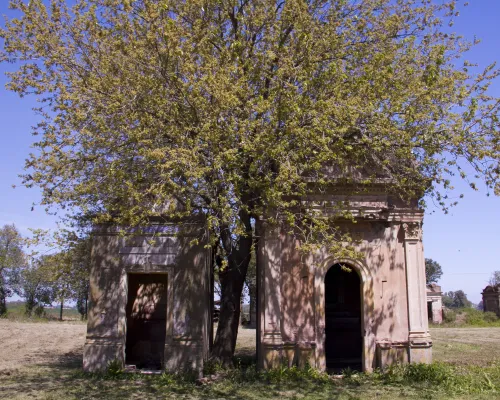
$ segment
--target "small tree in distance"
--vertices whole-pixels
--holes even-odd
[[[433,283],[437,283],[440,278],[441,278],[442,274],[442,268],[439,263],[429,258],[426,258],[425,261],[426,283],[427,284]]]
[[[488,282],[489,285],[491,286],[495,286],[499,284],[500,284],[500,271],[494,271],[491,276]]]
[[[25,266],[16,270],[13,276],[13,287],[15,294],[23,298],[25,302],[25,313],[29,318],[34,314],[37,316],[43,316],[45,306],[51,305],[54,300],[54,289],[50,277],[49,263],[51,258],[47,256],[42,256],[37,258],[32,258],[30,262]]]
[[[12,288],[8,283],[9,277],[8,271],[12,275],[14,269],[24,266],[25,260],[25,255],[23,249],[23,238],[17,229],[14,224],[10,225],[4,225],[0,230],[0,317],[7,312],[6,300],[12,293]]]
[[[444,293],[442,301],[444,306],[450,308],[470,308],[473,304],[467,299],[467,295],[461,290],[456,291],[451,291]]]
[[[83,319],[87,319],[89,285],[91,241],[90,236],[82,231],[62,229],[51,232],[38,229],[33,231],[33,237],[26,241],[35,249],[40,246],[51,249],[52,253],[39,258],[38,265],[52,291],[52,301],[57,301],[60,307],[59,320],[63,319],[64,304],[69,300],[75,300],[77,309]],[[32,254],[37,254],[36,249]]]

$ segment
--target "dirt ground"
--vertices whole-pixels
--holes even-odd
[[[63,322],[31,323],[0,320],[0,399],[19,400],[51,400],[66,399],[71,400],[100,399],[113,400],[136,399],[204,399],[262,400],[269,398],[295,399],[302,398],[319,400],[332,399],[372,399],[375,392],[377,399],[391,399],[403,397],[415,399],[429,398],[438,399],[490,399],[499,397],[490,392],[476,395],[450,396],[445,392],[425,387],[405,387],[368,383],[363,385],[347,386],[330,385],[322,386],[315,383],[289,382],[284,386],[263,381],[242,383],[225,380],[206,387],[199,387],[193,384],[171,383],[143,378],[112,379],[86,376],[81,373],[82,353],[86,330],[85,324],[76,322]],[[441,328],[432,330],[435,360],[464,364],[488,365],[500,359],[500,328],[460,328],[456,329]],[[241,328],[238,338],[236,357],[247,358],[255,355],[255,330]]]
[[[66,323],[54,322],[40,323],[16,322],[0,319],[0,371],[13,370],[31,365],[43,365],[73,361],[82,354],[86,331],[86,325],[82,323]]]
[[[16,322],[0,319],[0,372],[10,371],[29,366],[38,365],[42,366],[70,364],[81,364],[82,354],[86,331],[86,325],[78,322],[70,323],[51,322],[43,323]],[[436,328],[431,331],[434,344],[433,352],[435,361],[443,361],[461,364],[487,365],[492,362],[500,360],[500,328]],[[248,357],[255,351],[255,330],[240,328],[237,347],[237,356]]]

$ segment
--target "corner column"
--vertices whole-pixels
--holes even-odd
[[[279,227],[270,226],[263,221],[259,221],[259,232],[260,238],[258,247],[259,283],[258,291],[259,313],[258,346],[259,351],[258,358],[259,366],[267,369],[276,367],[280,365],[283,348],[283,341],[281,331],[281,265],[282,247],[280,231]]]
[[[127,279],[117,257],[119,245],[119,237],[102,229],[94,232],[91,256],[90,291],[90,297],[88,314],[87,331],[83,354],[83,369],[87,372],[105,371],[111,361],[117,361],[123,366],[125,362],[125,346],[126,330],[124,313],[126,302]]]
[[[412,363],[430,363],[432,360],[432,343],[428,327],[426,293],[425,262],[423,252],[421,222],[409,222],[402,225],[404,232],[404,241],[407,283],[409,331],[409,361]]]

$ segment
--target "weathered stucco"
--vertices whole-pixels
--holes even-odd
[[[500,284],[492,286],[488,286],[484,289],[482,293],[483,301],[483,308],[485,312],[494,312],[500,318]]]
[[[441,287],[434,283],[427,285],[427,301],[428,317],[429,321],[435,324],[441,324],[443,319],[442,293]]]
[[[332,267],[347,266],[357,278],[351,281],[349,296],[356,299],[357,314],[354,334],[359,342],[359,369],[370,371],[377,367],[383,368],[393,363],[430,362],[432,357],[432,343],[428,328],[428,321],[425,270],[421,230],[423,214],[414,204],[408,206],[382,192],[366,195],[350,196],[349,201],[357,221],[340,223],[341,230],[349,231],[356,240],[356,251],[363,256],[357,259],[339,259],[325,248],[308,255],[299,252],[297,239],[277,226],[267,224],[265,218],[256,221],[258,234],[257,309],[257,351],[259,367],[270,368],[283,364],[304,366],[308,364],[322,370],[327,369],[327,353],[342,347],[343,342],[332,342],[332,328],[327,326],[326,300],[331,294],[325,290],[325,278]],[[205,248],[203,224],[192,223],[179,225],[166,224],[152,225],[130,235],[120,236],[114,228],[101,228],[95,232],[92,255],[91,292],[87,338],[84,351],[84,370],[89,371],[104,370],[114,359],[124,366],[127,350],[127,286],[132,274],[166,274],[167,278],[154,287],[166,287],[165,342],[162,368],[176,371],[186,369],[202,370],[203,361],[207,359],[211,340],[212,280],[210,251]],[[325,195],[307,199],[309,206],[320,208],[325,213],[333,212],[332,204],[346,198]],[[340,275],[330,275],[329,285],[338,285]]]
[[[125,365],[127,318],[126,314],[128,281],[131,274],[167,274],[166,335],[162,367],[168,370],[192,369],[201,371],[203,362],[208,356],[211,333],[211,290],[210,251],[204,248],[204,235],[203,224],[191,223],[178,224],[152,224],[142,230],[138,229],[126,236],[119,235],[118,230],[111,227],[102,227],[94,231],[92,255],[92,267],[90,281],[90,301],[88,322],[83,364],[86,371],[96,371],[106,369],[110,362],[116,360],[123,366]],[[192,239],[199,239],[198,244],[193,244]]]
[[[349,230],[359,241],[357,251],[364,256],[361,260],[338,259],[324,248],[306,258],[298,252],[295,238],[277,228],[268,226],[264,220],[259,221],[260,240],[258,258],[259,311],[258,324],[258,362],[261,367],[268,368],[284,363],[291,365],[308,363],[322,370],[326,370],[325,347],[325,276],[330,267],[336,264],[345,264],[360,276],[361,309],[362,369],[368,371],[396,362],[430,362],[432,344],[428,329],[424,259],[421,232],[423,212],[414,207],[397,207],[388,195],[355,196],[350,203],[363,212],[357,215],[357,223],[346,223],[344,229]]]

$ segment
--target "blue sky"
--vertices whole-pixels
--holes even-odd
[[[500,237],[499,233],[500,213],[500,198],[486,196],[485,190],[475,192],[458,180],[455,185],[465,196],[457,207],[453,208],[450,214],[445,215],[438,209],[428,209],[424,224],[424,236],[425,256],[436,260],[442,265],[444,273],[440,283],[445,291],[463,289],[473,302],[478,303],[481,298],[481,291],[485,286],[492,271],[500,269]],[[30,132],[37,119],[31,109],[36,104],[32,98],[21,99],[16,95],[5,90],[6,78],[3,73],[14,67],[0,64],[0,226],[6,223],[15,223],[25,235],[29,228],[51,228],[55,226],[55,218],[46,214],[42,208],[37,206],[31,211],[32,204],[40,199],[38,190],[21,188],[18,176],[22,172],[24,160],[30,151],[30,146],[34,139]],[[466,57],[471,61],[475,61],[484,66],[494,61],[500,61],[500,0],[469,0],[469,7],[460,7],[461,14],[452,30],[472,40],[475,35],[483,41]],[[9,14],[6,0],[0,0],[0,14]],[[500,81],[492,87],[492,94],[500,97]],[[13,184],[18,185],[16,189],[11,188]]]

